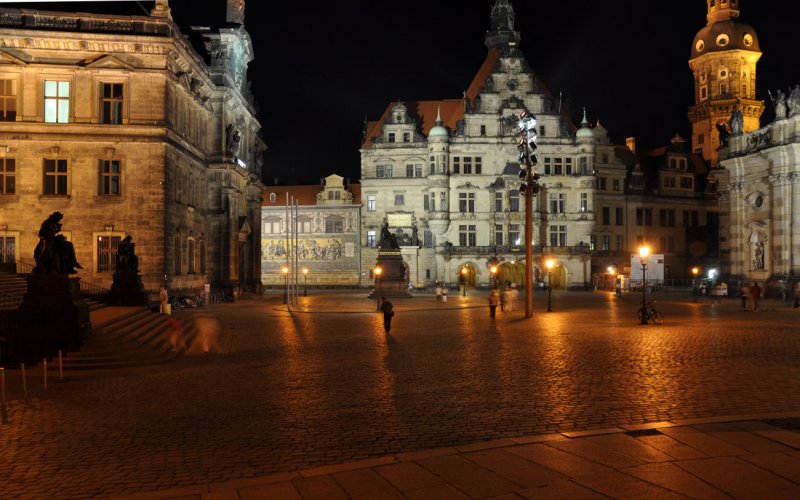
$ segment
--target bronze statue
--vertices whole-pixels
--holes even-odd
[[[32,272],[39,274],[76,274],[75,268],[82,269],[75,256],[74,246],[62,235],[58,234],[62,227],[61,220],[64,215],[60,212],[54,212],[40,225],[39,236],[39,242],[34,252],[34,257],[36,265]]]
[[[395,235],[391,234],[389,230],[388,222],[386,222],[382,225],[381,232],[381,240],[379,246],[382,249],[398,249],[400,248]]]
[[[117,248],[116,271],[119,272],[123,272],[138,273],[138,256],[135,255],[135,245],[132,241],[132,236],[128,235],[120,243]]]

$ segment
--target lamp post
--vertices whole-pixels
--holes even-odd
[[[281,270],[285,277],[285,281],[284,298],[283,302],[284,304],[288,304],[288,280],[289,268],[285,265]]]
[[[691,268],[691,272],[693,276],[693,302],[697,303],[698,299],[698,292],[699,292],[697,284],[697,276],[698,276],[700,272],[700,268],[696,266]]]
[[[496,278],[496,274],[498,270],[497,266],[491,266],[490,269],[491,280],[491,284],[492,288],[496,288],[497,287]]]
[[[468,271],[466,267],[462,267],[461,272],[463,291],[462,297],[466,297],[467,277]]]
[[[381,297],[380,286],[380,277],[382,272],[382,268],[380,266],[376,266],[374,270],[375,281],[376,287],[376,305],[377,310],[380,310],[380,301]]]
[[[307,296],[307,280],[308,270],[307,268],[303,268],[302,273],[303,271],[304,279],[304,296]]]
[[[548,271],[548,295],[547,308],[547,312],[552,312],[552,303],[551,299],[552,285],[552,269],[555,263],[552,259],[548,259],[545,263],[545,265]]]
[[[639,248],[640,261],[642,266],[643,277],[642,284],[642,310],[643,312],[641,320],[642,325],[648,325],[648,311],[646,299],[646,270],[648,257],[650,252],[650,248],[645,245]]]

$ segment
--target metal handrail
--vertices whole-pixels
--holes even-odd
[[[80,283],[80,291],[85,294],[92,295],[102,295],[110,293],[110,289],[88,282],[81,280]]]
[[[22,303],[22,298],[0,292],[0,309],[13,308],[18,308]]]
[[[16,260],[16,270],[17,274],[31,274],[36,265],[25,261],[21,260]]]

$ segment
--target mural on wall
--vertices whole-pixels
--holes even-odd
[[[343,250],[344,246],[341,238],[314,238],[298,240],[298,258],[302,261],[334,261],[342,258],[344,254]],[[262,240],[262,254],[264,262],[287,260],[286,240]]]

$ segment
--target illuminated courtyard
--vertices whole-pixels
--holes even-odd
[[[364,293],[331,293],[302,297],[290,314],[278,295],[205,309],[222,321],[221,352],[187,356],[166,364],[104,372],[68,372],[66,382],[51,381],[49,391],[42,391],[39,370],[31,369],[29,402],[22,402],[18,370],[7,370],[11,423],[0,426],[0,475],[6,488],[0,497],[19,495],[85,498],[224,482],[440,448],[470,445],[487,441],[709,417],[774,414],[800,416],[800,339],[797,310],[779,302],[763,301],[758,312],[742,311],[738,300],[726,299],[715,305],[706,297],[694,304],[690,295],[657,295],[657,305],[667,319],[663,326],[640,326],[635,314],[641,297],[634,294],[618,299],[607,293],[554,293],[552,313],[545,313],[546,295],[536,294],[533,320],[523,320],[523,311],[500,312],[490,321],[486,293],[471,292],[466,299],[453,291],[447,304],[437,303],[431,294],[396,302],[391,335],[383,333],[382,319]],[[176,315],[187,318],[201,310],[181,310]]]

